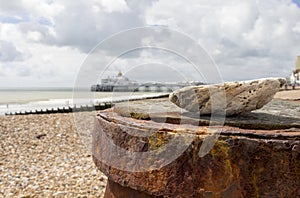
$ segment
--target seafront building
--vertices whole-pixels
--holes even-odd
[[[298,56],[296,62],[296,67],[295,74],[297,78],[296,77],[296,81],[299,85],[300,83],[300,56]]]
[[[296,62],[296,66],[294,72],[293,70],[290,76],[290,80],[291,84],[293,87],[297,85],[300,85],[300,56],[297,56]]]

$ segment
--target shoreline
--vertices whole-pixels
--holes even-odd
[[[32,102],[25,104],[18,104],[0,105],[0,115],[15,115],[32,114],[40,112],[47,112],[51,113],[60,112],[72,112],[73,109],[80,110],[81,109],[85,110],[86,109],[91,109],[102,110],[105,105],[109,103],[110,104],[114,103],[134,100],[147,99],[158,98],[162,97],[167,96],[168,93],[150,93],[152,92],[144,93],[142,92],[138,95],[123,95],[112,97],[92,98],[94,99],[86,98],[77,98],[55,99],[50,99],[46,101],[40,101]]]
[[[18,115],[23,114],[27,114],[25,112],[33,112],[28,114],[33,114],[36,112],[45,112],[53,113],[51,109],[55,109],[54,113],[60,109],[62,109],[61,112],[72,112],[70,111],[64,111],[74,107],[72,98],[67,98],[63,99],[54,99],[36,100],[28,102],[20,103],[15,102],[8,104],[0,104],[0,116],[5,116],[6,114],[11,115],[17,114]],[[274,95],[274,99],[287,100],[296,101],[300,101],[300,87],[296,87],[294,91],[291,88],[287,89],[281,89]],[[100,99],[89,100],[89,103],[85,102],[86,103],[78,103],[77,107],[84,106],[89,105],[91,109],[93,105],[96,106],[106,102],[110,98],[98,98]],[[152,96],[148,92],[148,96],[144,95],[136,96],[135,97],[140,99],[142,98],[155,97],[152,92]],[[155,95],[159,97],[165,94],[161,93],[160,94],[156,93]],[[122,99],[122,97],[119,98]],[[87,99],[84,100],[87,101]]]

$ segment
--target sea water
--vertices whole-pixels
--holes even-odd
[[[15,112],[46,109],[67,107],[71,106],[89,105],[107,102],[112,102],[120,100],[125,100],[133,98],[139,98],[160,95],[165,93],[143,92],[101,92],[79,91],[74,91],[70,88],[45,88],[41,89],[31,88],[29,89],[0,89],[0,115],[11,112]]]

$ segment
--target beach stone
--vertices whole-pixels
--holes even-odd
[[[227,82],[223,84],[208,85],[194,86],[186,87],[175,91],[169,95],[169,100],[175,104],[179,107],[191,112],[198,112],[203,115],[208,114],[224,114],[224,111],[226,111],[226,115],[229,116],[236,115],[252,111],[261,108],[272,100],[275,94],[279,91],[280,87],[286,83],[285,79],[279,78],[268,78],[266,79],[259,79],[250,81],[236,82]]]

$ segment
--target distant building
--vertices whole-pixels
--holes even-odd
[[[296,65],[295,70],[293,70],[290,76],[290,82],[293,87],[297,85],[300,85],[300,56],[297,56],[296,63]]]
[[[300,56],[297,56],[296,65],[296,70],[300,70]]]
[[[105,78],[101,79],[101,83],[100,84],[96,84],[91,86],[91,91],[99,92],[114,92],[112,91],[120,92],[124,92],[141,91],[146,92],[150,91],[155,92],[167,92],[171,91],[188,86],[195,85],[203,85],[204,83],[196,81],[173,82],[167,82],[163,83],[159,82],[154,82],[138,83],[135,81],[130,80],[130,79],[123,75],[121,71],[117,74],[117,76]]]
[[[119,71],[118,75],[113,77],[109,77],[107,78],[101,79],[101,84],[92,85],[91,90],[92,91],[108,91],[106,92],[118,91],[122,92],[123,91],[133,91],[137,89],[138,87],[138,83],[134,81],[129,80],[128,78],[123,75],[121,71]]]
[[[296,80],[296,82],[299,86],[300,84],[300,56],[297,56],[296,65],[295,71],[294,72]]]

